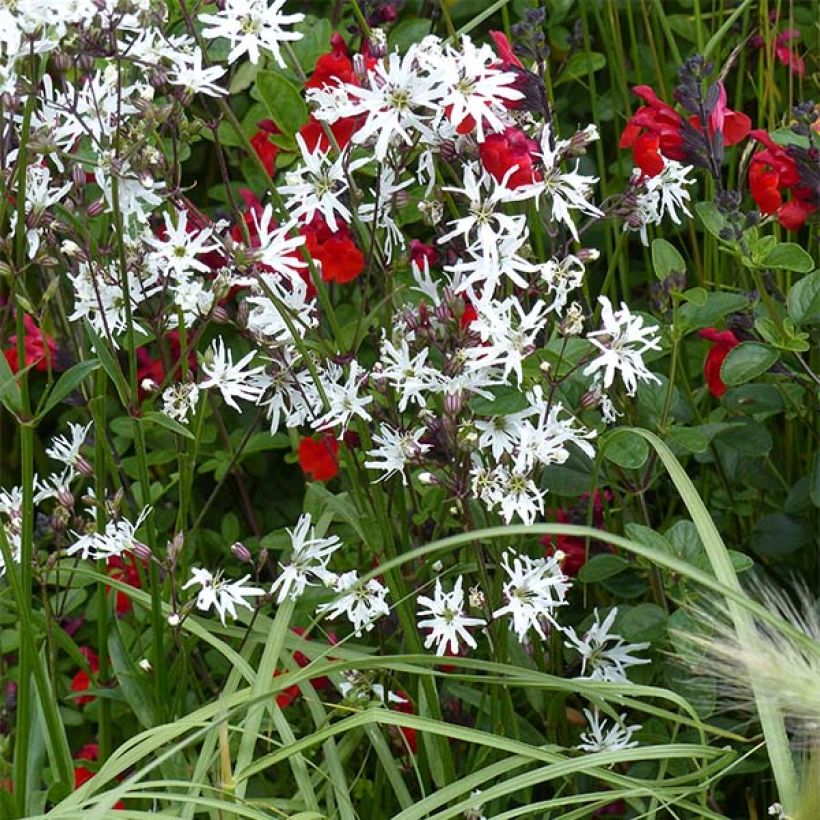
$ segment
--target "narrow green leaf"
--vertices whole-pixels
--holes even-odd
[[[76,364],[63,373],[51,389],[43,406],[37,415],[38,420],[46,416],[52,409],[58,405],[80,385],[88,375],[97,369],[100,362],[96,359],[90,359]]]

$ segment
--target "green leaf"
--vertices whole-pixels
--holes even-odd
[[[765,456],[773,449],[773,439],[771,434],[765,426],[757,422],[747,421],[729,426],[715,437],[715,441],[744,455],[751,456]]]
[[[809,494],[812,504],[816,507],[820,507],[820,450],[816,450],[814,454],[809,479]]]
[[[771,248],[763,257],[762,261],[765,267],[782,269],[802,273],[808,273],[815,269],[814,262],[810,254],[799,245],[795,243],[779,243]]]
[[[718,210],[713,202],[707,201],[705,202],[699,202],[695,204],[695,209],[703,224],[707,231],[715,237],[720,238],[720,232],[726,225],[724,216]]]
[[[800,280],[792,286],[787,297],[787,304],[789,315],[797,324],[811,324],[820,322],[820,271],[816,271]]]
[[[312,15],[306,15],[305,19],[294,28],[303,34],[302,38],[290,44],[293,51],[304,73],[308,75],[314,71],[318,57],[330,51],[330,40],[332,32],[332,26],[330,20],[325,17],[318,18]]]
[[[769,416],[782,412],[785,408],[783,398],[779,390],[772,384],[752,383],[736,387],[728,388],[722,399],[724,407],[731,412],[738,412],[748,416],[758,415]]]
[[[91,359],[76,364],[63,373],[52,388],[44,405],[38,414],[38,420],[45,416],[79,386],[86,377],[96,370],[100,363],[97,359]]]
[[[685,273],[686,266],[682,256],[674,246],[666,240],[661,238],[656,238],[652,243],[651,251],[653,268],[656,276],[660,281],[666,280],[671,274],[680,273]]]
[[[257,75],[254,91],[265,107],[270,117],[284,134],[294,135],[308,119],[308,111],[299,89],[291,82],[279,73],[271,71],[260,71]]]
[[[601,581],[619,574],[631,565],[629,561],[621,556],[609,553],[604,553],[594,556],[581,567],[578,572],[578,578],[584,583],[592,583]]]
[[[120,365],[110,350],[106,341],[98,335],[89,322],[85,320],[85,328],[95,354],[111,380],[114,384],[123,407],[129,407],[129,389]]]
[[[634,642],[655,641],[662,637],[665,630],[668,616],[660,606],[649,602],[640,604],[625,611],[620,619],[619,628],[621,633],[627,641]]]
[[[389,51],[398,50],[403,53],[412,45],[418,42],[430,33],[432,22],[430,19],[414,18],[416,19],[406,19],[399,23],[390,33],[388,39]]]
[[[704,305],[691,302],[682,306],[677,314],[683,328],[693,330],[714,325],[719,319],[728,314],[745,309],[750,302],[745,295],[722,292],[712,292],[708,294]]]
[[[606,59],[604,55],[598,52],[575,53],[568,61],[564,70],[556,83],[556,86],[569,81],[585,78],[590,74],[598,71],[602,69],[606,66]]]
[[[630,431],[622,430],[614,430],[607,438],[603,447],[604,454],[607,459],[625,469],[638,469],[645,463],[649,454],[649,447],[646,441]]]
[[[743,342],[730,350],[721,366],[721,378],[725,384],[732,386],[742,384],[749,381],[766,372],[777,362],[779,355],[777,351],[767,345],[756,342]]]
[[[241,93],[250,87],[256,78],[260,64],[246,61],[240,64],[232,78],[229,87],[229,93],[232,95]]]
[[[115,617],[109,621],[108,642],[108,648],[113,670],[126,701],[130,707],[134,718],[146,729],[156,724],[156,710],[145,679],[145,675],[134,662],[124,645],[117,620]]]
[[[140,418],[140,423],[155,424],[191,440],[196,439],[191,431],[182,424],[163,413],[154,411],[150,411],[143,414]]]
[[[666,440],[670,447],[676,454],[697,453],[705,452],[708,448],[709,440],[704,433],[696,428],[686,427],[673,427],[667,433]]]
[[[766,557],[782,557],[795,552],[811,544],[813,540],[813,530],[803,519],[783,513],[775,513],[762,517],[757,523],[752,533],[751,541],[752,547],[758,555]]]
[[[492,388],[488,391],[493,394],[493,398],[489,399],[479,396],[472,400],[470,406],[475,414],[483,416],[499,416],[512,414],[522,411],[528,406],[527,401],[523,394],[517,389],[506,385]]]

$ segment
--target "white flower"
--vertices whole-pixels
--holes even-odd
[[[648,246],[647,226],[661,223],[665,215],[669,216],[675,224],[682,224],[678,211],[686,215],[691,216],[688,206],[690,194],[686,187],[696,182],[688,176],[693,167],[666,158],[663,170],[653,177],[647,177],[637,168],[633,173],[633,184],[638,180],[643,190],[639,192],[635,212],[624,224],[623,230],[639,231],[642,243]]]
[[[606,719],[602,719],[597,707],[591,711],[586,709],[582,710],[588,722],[588,731],[580,735],[580,743],[575,747],[581,751],[593,752],[609,752],[616,751],[637,746],[639,742],[631,740],[633,734],[641,729],[640,725],[626,726],[626,714],[621,714],[618,721],[614,721],[608,728]]]
[[[134,524],[123,518],[116,521],[107,521],[104,533],[92,532],[83,534],[73,533],[78,539],[75,543],[68,547],[66,552],[69,556],[77,554],[82,558],[106,559],[113,556],[119,556],[124,552],[132,549],[135,541],[135,533],[144,522],[151,511],[151,507],[144,507]]]
[[[389,590],[376,579],[371,579],[363,584],[359,579],[358,573],[354,570],[339,575],[330,584],[335,593],[346,593],[328,604],[319,605],[317,613],[324,614],[331,620],[344,613],[350,621],[357,636],[364,631],[371,631],[376,620],[380,617],[390,615],[386,599]]]
[[[216,81],[223,77],[227,72],[225,68],[218,66],[207,67],[203,66],[203,55],[200,48],[196,46],[192,55],[178,54],[174,62],[174,70],[168,74],[168,82],[172,85],[179,86],[194,94],[202,94],[214,97],[226,95],[229,91],[216,84]]]
[[[575,256],[570,254],[560,260],[552,259],[542,265],[540,272],[542,278],[553,297],[553,301],[548,310],[560,314],[567,304],[569,292],[582,286],[585,272],[584,264]]]
[[[486,125],[493,131],[502,131],[508,121],[506,103],[522,99],[524,94],[512,86],[518,77],[513,73],[497,69],[498,57],[488,43],[477,48],[466,34],[460,40],[458,49],[449,46],[442,58],[436,57],[432,69],[439,69],[444,91],[440,101],[440,111],[455,128],[470,119],[474,120],[478,142],[484,142]]]
[[[516,517],[526,524],[532,524],[538,516],[543,516],[545,491],[540,489],[528,475],[509,469],[502,464],[498,464],[491,471],[480,465],[474,467],[471,472],[471,483],[473,495],[481,500],[488,511],[493,511],[496,507],[500,507],[500,512],[507,525]]]
[[[385,379],[399,394],[398,410],[403,413],[411,401],[420,407],[426,406],[425,392],[436,392],[440,383],[439,372],[434,368],[426,364],[429,348],[424,348],[415,355],[411,355],[407,339],[401,339],[397,347],[385,337],[381,347],[381,368],[379,379]]]
[[[196,599],[196,607],[203,612],[215,608],[224,626],[226,612],[234,621],[237,617],[236,605],[252,610],[252,605],[245,599],[265,595],[264,590],[258,587],[245,585],[251,575],[246,575],[236,581],[229,581],[223,578],[220,571],[213,575],[208,569],[194,567],[190,570],[192,577],[182,586],[183,590],[195,585],[201,586]]]
[[[379,433],[373,435],[373,442],[378,446],[366,452],[371,460],[365,461],[364,466],[369,469],[384,471],[384,475],[380,477],[379,481],[384,480],[397,473],[401,473],[403,485],[407,485],[407,477],[405,471],[408,462],[417,458],[430,449],[431,445],[422,443],[420,439],[425,433],[424,428],[418,430],[401,432],[394,429],[386,424],[382,424]]]
[[[544,330],[547,320],[547,310],[544,302],[537,301],[529,312],[525,311],[517,297],[512,296],[501,302],[482,302],[477,305],[478,316],[471,326],[471,330],[478,333],[483,343],[479,346],[466,349],[470,367],[482,369],[492,367],[502,368],[505,380],[513,371],[520,386],[523,378],[523,360],[536,349],[536,338]]]
[[[343,435],[354,415],[368,422],[371,418],[370,413],[365,409],[373,400],[373,396],[359,396],[362,381],[367,378],[367,373],[354,358],[351,362],[347,380],[342,383],[335,380],[324,385],[328,403],[328,407],[325,413],[313,422],[314,429],[321,430],[339,426]]]
[[[236,398],[254,402],[260,398],[264,387],[258,376],[264,372],[263,365],[246,369],[257,353],[253,350],[234,364],[233,355],[226,347],[223,339],[219,337],[214,339],[209,350],[202,363],[202,372],[208,377],[199,383],[199,389],[218,388],[227,404],[240,412]]]
[[[302,155],[303,164],[286,174],[286,185],[278,187],[279,192],[286,198],[285,203],[293,219],[310,222],[317,212],[321,214],[332,232],[338,231],[337,214],[348,224],[353,216],[343,201],[344,194],[349,190],[348,175],[370,161],[369,157],[349,163],[344,153],[334,161],[317,144],[313,152],[309,151],[301,135],[297,133],[296,140]]]
[[[204,273],[209,271],[208,265],[198,259],[199,255],[216,250],[219,246],[208,241],[212,238],[212,230],[208,228],[192,231],[188,230],[188,210],[176,211],[175,223],[167,212],[163,214],[165,229],[165,238],[161,239],[153,234],[146,236],[145,242],[154,249],[154,254],[166,269],[179,277],[183,277],[192,270]]]
[[[255,211],[253,216],[258,238],[258,246],[251,251],[253,258],[291,281],[301,278],[299,269],[309,266],[299,255],[298,248],[305,243],[305,236],[298,234],[290,236],[291,226],[276,226],[272,206],[267,204],[259,217]],[[235,278],[235,284],[251,285],[256,281],[252,278]]]
[[[230,40],[231,50],[226,61],[233,65],[245,52],[253,64],[258,64],[260,47],[270,51],[279,66],[284,69],[286,65],[279,48],[281,43],[297,41],[303,37],[302,33],[285,30],[284,26],[289,26],[304,20],[304,13],[282,14],[285,0],[273,0],[270,4],[265,0],[226,0],[224,7],[216,14],[199,14],[199,20],[207,25],[201,33],[208,39],[222,37]]]
[[[642,356],[647,350],[660,350],[659,328],[655,325],[644,327],[642,317],[632,315],[626,304],[622,302],[620,310],[614,312],[610,300],[605,296],[599,296],[598,300],[602,307],[601,319],[603,326],[601,330],[588,333],[587,337],[601,352],[583,371],[584,375],[590,375],[604,368],[603,385],[607,389],[613,384],[615,372],[619,371],[629,396],[635,395],[638,381],[654,381],[659,383],[660,379],[645,367]]]
[[[340,117],[366,115],[366,119],[353,135],[353,141],[361,145],[375,138],[374,154],[377,161],[384,161],[393,138],[401,139],[406,145],[412,145],[414,132],[432,137],[432,132],[427,122],[438,109],[441,92],[437,78],[419,69],[417,62],[417,46],[412,44],[403,57],[394,51],[378,62],[368,74],[367,84],[360,87],[348,84],[342,88],[348,102],[339,101],[334,110],[327,114],[321,107],[315,111],[315,117],[333,122]]]
[[[80,450],[84,443],[88,433],[92,426],[91,421],[85,426],[69,422],[70,440],[63,435],[52,438],[51,445],[45,452],[49,457],[62,463],[73,470],[87,465],[80,454]]]
[[[200,390],[195,383],[175,383],[166,388],[162,395],[163,405],[163,412],[171,418],[180,422],[185,422],[189,414],[193,413],[198,403]]]
[[[282,571],[271,586],[271,593],[279,591],[277,603],[281,604],[289,595],[293,601],[301,596],[307,586],[325,582],[330,577],[327,565],[333,553],[342,546],[341,541],[335,536],[324,538],[317,538],[311,524],[311,515],[305,512],[299,519],[295,528],[287,531],[291,536],[292,552],[290,562],[286,565],[280,564]]]
[[[649,663],[649,659],[636,658],[631,653],[643,650],[649,647],[650,643],[627,644],[621,636],[610,632],[618,611],[617,607],[612,607],[602,624],[596,608],[594,614],[594,623],[581,639],[572,627],[566,627],[565,632],[568,639],[567,646],[573,648],[581,655],[582,663],[581,676],[589,679],[617,683],[628,682],[626,670],[631,666]]]
[[[442,656],[448,649],[454,655],[458,653],[460,640],[472,648],[476,648],[476,642],[466,628],[483,625],[487,622],[480,618],[467,617],[464,613],[463,577],[459,576],[456,580],[453,590],[444,594],[440,579],[436,580],[434,595],[432,599],[425,596],[418,596],[417,601],[422,608],[418,613],[418,626],[420,630],[430,630],[424,642],[425,649],[436,644],[436,654]]]
[[[544,641],[547,636],[544,630],[545,621],[557,626],[554,614],[557,608],[567,603],[566,596],[571,586],[569,579],[562,571],[555,556],[533,559],[525,555],[519,555],[513,550],[503,552],[502,566],[509,579],[503,585],[503,594],[508,604],[492,613],[494,618],[508,615],[512,618],[510,626],[522,643],[531,627]]]
[[[589,201],[597,177],[582,174],[578,172],[579,161],[576,161],[574,170],[570,172],[561,171],[560,166],[564,152],[570,145],[569,141],[556,140],[548,122],[544,127],[541,138],[541,151],[539,155],[543,161],[545,169],[542,181],[519,187],[515,192],[515,199],[525,199],[534,198],[537,204],[542,193],[551,198],[551,217],[553,222],[562,222],[566,225],[573,237],[578,242],[579,235],[570,211],[576,211],[593,217],[604,217],[603,211]],[[597,139],[597,131],[591,137]]]
[[[477,177],[477,166],[470,163],[464,163],[463,188],[446,187],[442,190],[462,195],[469,201],[466,215],[453,220],[448,224],[453,226],[450,232],[439,238],[438,243],[443,244],[457,237],[462,237],[471,248],[494,261],[498,256],[498,249],[504,235],[511,234],[517,237],[521,236],[526,218],[522,216],[515,216],[504,213],[499,207],[504,203],[512,201],[513,193],[505,187],[505,180],[516,170],[511,167],[502,183],[498,183],[490,174],[482,170]]]

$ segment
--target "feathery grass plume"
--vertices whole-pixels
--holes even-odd
[[[755,713],[755,689],[778,708],[785,718],[794,750],[804,758],[798,805],[794,814],[788,816],[789,820],[808,820],[816,815],[816,808],[820,803],[820,644],[820,604],[803,583],[795,583],[792,592],[756,578],[749,588],[750,599],[759,605],[752,610],[755,632],[743,638],[737,634],[727,607],[721,602],[709,600],[693,605],[689,614],[701,629],[675,633],[682,660],[701,681],[713,683],[720,703],[729,710]]]

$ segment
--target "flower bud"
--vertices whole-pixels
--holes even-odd
[[[147,658],[143,658],[138,662],[138,666],[139,666],[141,670],[147,674],[152,672],[153,670],[152,664],[150,662]]]
[[[105,209],[105,201],[101,198],[96,200],[87,207],[86,211],[88,218],[94,218],[101,215]]]
[[[423,485],[429,485],[427,486],[438,484],[438,479],[434,474],[427,471],[421,471],[417,477],[419,482]]]
[[[141,542],[134,540],[131,545],[132,551],[141,561],[146,562],[150,561],[152,558],[152,552],[148,546]]]
[[[241,542],[237,541],[231,546],[231,550],[234,556],[239,560],[243,562],[252,563],[253,561],[251,553]]]

